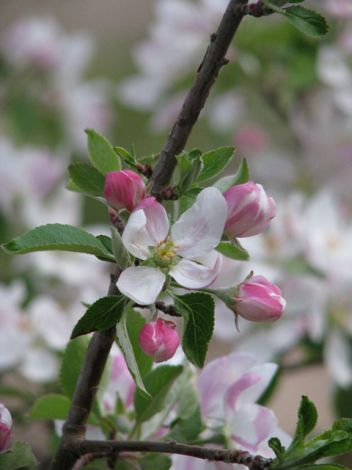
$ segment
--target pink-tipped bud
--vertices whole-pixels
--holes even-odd
[[[256,235],[266,230],[269,226],[271,220],[276,216],[276,204],[272,197],[268,197],[262,186],[251,181],[247,183],[236,185],[228,189],[224,194],[228,207],[228,215],[225,227],[225,233],[232,238],[239,237],[247,237]]]
[[[139,341],[141,348],[147,355],[152,356],[155,362],[162,362],[171,358],[175,353],[180,342],[179,336],[173,323],[165,321],[161,319],[156,319],[158,320],[146,324],[141,330],[139,337]]]
[[[270,282],[263,276],[254,276],[241,284],[237,295],[235,298],[236,303],[234,308],[235,312],[250,321],[264,322],[265,321],[273,321],[278,320],[281,316],[286,304],[285,300],[281,294],[281,290],[275,285]]]
[[[124,208],[131,212],[141,201],[145,197],[146,191],[145,185],[141,177],[136,173],[130,170],[121,170],[108,173],[105,178],[104,192],[104,196],[110,206],[117,210]]]
[[[0,402],[0,453],[5,451],[9,448],[11,439],[12,429],[13,424],[11,415],[7,408],[2,404]]]

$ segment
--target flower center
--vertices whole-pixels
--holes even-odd
[[[159,243],[156,247],[155,252],[154,259],[157,265],[161,267],[168,267],[172,262],[176,255],[176,248],[173,242],[169,236],[165,241]]]

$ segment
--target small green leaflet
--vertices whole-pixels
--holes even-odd
[[[124,307],[124,297],[121,295],[117,296],[107,296],[100,299],[91,305],[83,316],[75,326],[71,335],[71,340],[81,335],[84,335],[94,331],[104,330],[115,326],[119,321],[122,315]]]
[[[33,419],[56,420],[64,420],[68,413],[70,405],[70,400],[67,396],[58,394],[48,394],[40,397],[36,400],[31,409],[29,413],[29,417]]]
[[[25,443],[21,442],[15,442],[7,452],[0,454],[0,468],[4,470],[34,470],[38,468],[38,463],[29,445]]]
[[[23,254],[38,251],[50,251],[54,250],[76,252],[91,254],[109,260],[114,261],[114,256],[105,247],[97,237],[79,228],[68,225],[56,224],[47,224],[26,232],[14,239],[2,245],[2,247],[8,254]]]
[[[69,166],[68,170],[71,180],[74,184],[73,188],[76,190],[95,197],[103,196],[103,192],[105,180],[104,176],[95,168],[88,164],[80,162],[76,162]]]
[[[231,187],[235,185],[242,184],[248,182],[250,178],[249,166],[247,160],[244,158],[241,162],[236,173],[232,175],[226,176],[222,178],[215,182],[214,186],[222,192],[224,192]]]
[[[301,6],[302,5],[294,5],[283,8],[281,6],[283,2],[276,0],[265,0],[266,5],[278,13],[286,17],[291,23],[294,26],[300,31],[307,35],[315,38],[319,38],[325,35],[329,29],[326,21],[324,17],[318,13],[314,11]],[[298,0],[291,0],[284,3],[302,3]]]
[[[139,333],[145,322],[139,313],[132,309],[125,310],[120,321],[117,326],[117,341],[124,355],[128,367],[136,383],[141,390],[148,394],[144,382],[144,376],[151,370],[153,362],[151,358],[144,354],[139,345]]]
[[[176,309],[184,318],[185,323],[182,344],[183,349],[187,357],[192,363],[198,367],[203,367],[207,353],[208,345],[213,333],[214,325],[214,300],[209,294],[203,293],[193,293],[175,298],[175,305]]]
[[[328,31],[328,26],[325,18],[316,12],[298,5],[296,6],[292,6],[284,9],[285,11],[284,15],[295,27],[306,35],[318,38],[324,36]]]
[[[81,337],[70,341],[65,349],[62,363],[60,371],[60,380],[62,389],[66,396],[67,396],[71,399],[75,390],[77,380],[82,367],[82,366],[89,341],[87,337]]]
[[[88,137],[88,143],[89,157],[94,167],[103,175],[113,171],[120,170],[121,166],[120,159],[107,139],[97,132],[91,129],[88,129],[85,131]]]
[[[232,259],[245,261],[249,260],[249,254],[243,247],[238,244],[233,243],[229,242],[220,242],[220,243],[216,248],[217,251],[223,254],[223,255]]]
[[[222,147],[217,149],[209,151],[201,156],[201,159],[203,166],[201,171],[197,178],[197,183],[201,182],[202,183],[218,175],[224,170],[231,160],[234,153],[234,147]]]
[[[298,421],[296,427],[295,435],[294,437],[294,441],[301,441],[314,429],[317,422],[318,415],[317,410],[313,402],[309,400],[308,396],[302,396],[302,397],[298,413]]]
[[[183,371],[183,366],[172,366],[164,365],[150,371],[144,378],[144,383],[149,394],[147,397],[140,389],[136,389],[134,404],[135,404],[136,418],[137,422],[140,423],[147,421],[164,408],[168,393],[174,382]]]

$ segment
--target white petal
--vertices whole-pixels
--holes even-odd
[[[212,282],[211,288],[225,289],[233,287],[237,284],[242,281],[248,271],[248,266],[244,263],[240,263],[240,262],[221,255],[222,259],[221,268],[217,277],[213,283]]]
[[[217,246],[221,238],[227,216],[227,205],[225,200],[219,190],[213,187],[209,187],[200,192],[195,202],[192,207],[182,214],[171,230],[171,235],[174,242],[177,247],[177,253],[183,257],[190,258],[206,255]]]
[[[45,349],[40,347],[36,347],[28,350],[20,369],[21,373],[30,381],[42,383],[49,382],[57,378],[58,373],[59,369],[59,362],[57,356]]]
[[[257,453],[259,445],[273,435],[273,433],[277,427],[277,419],[274,414],[270,409],[258,405],[252,404],[241,408],[233,413],[227,415],[230,430],[233,440],[244,449],[249,451],[252,453]]]
[[[138,258],[144,260],[148,258],[149,254],[149,247],[152,244],[145,227],[147,222],[146,217],[143,210],[135,210],[130,216],[127,223],[123,233],[122,238],[124,244],[127,250],[132,254]]]
[[[222,258],[220,254],[214,252],[210,254],[208,259],[209,263],[205,264],[198,263],[194,261],[183,259],[170,270],[170,275],[182,286],[191,289],[205,288],[214,282],[218,275],[221,267]]]
[[[139,267],[130,267],[122,272],[117,282],[117,286],[121,293],[125,295],[135,302],[141,305],[149,305],[155,302],[162,289],[165,279],[165,275],[158,269],[150,267],[141,266]]]
[[[339,331],[335,329],[330,334],[327,341],[325,353],[325,358],[328,369],[332,377],[333,381],[342,387],[349,387],[352,383],[352,369],[350,360],[351,354],[351,349],[347,337],[345,336]]]
[[[147,197],[139,205],[137,210],[131,213],[122,236],[123,242],[128,251],[138,258],[143,260],[149,258],[149,247],[153,247],[164,240],[168,236],[169,224],[167,214],[163,206],[152,197]]]

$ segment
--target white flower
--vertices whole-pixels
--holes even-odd
[[[130,267],[123,271],[118,280],[117,286],[123,294],[139,304],[146,305],[154,303],[162,289],[168,274],[181,286],[191,289],[197,289],[206,287],[213,283],[220,272],[222,261],[222,256],[214,250],[221,239],[227,214],[227,205],[221,193],[215,188],[207,188],[200,192],[193,206],[185,212],[181,216],[171,229],[169,237],[169,221],[164,207],[156,201],[154,197],[149,197],[143,200],[132,213],[128,221],[122,237],[124,243],[129,252],[137,258],[148,263],[143,265]]]

